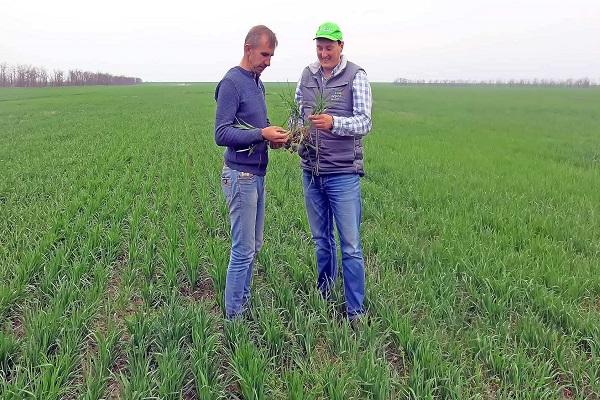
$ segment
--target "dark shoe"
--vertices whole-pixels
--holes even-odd
[[[366,315],[362,314],[358,314],[349,318],[350,325],[352,330],[356,332],[360,331],[367,322],[367,318]]]

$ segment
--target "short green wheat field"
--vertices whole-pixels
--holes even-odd
[[[366,268],[368,321],[355,332],[344,319],[341,285],[336,288],[333,303],[323,302],[316,289],[315,259],[304,209],[298,155],[272,150],[267,177],[267,209],[265,240],[254,275],[251,312],[246,320],[227,324],[223,318],[223,295],[229,252],[229,223],[220,183],[223,149],[214,145],[214,84],[28,89],[0,89],[0,399],[524,399],[600,399],[600,89],[477,87],[403,87],[374,83],[373,130],[365,140],[366,176],[362,179],[363,209],[362,237]],[[266,84],[271,123],[284,125],[286,115],[279,94],[290,89],[284,84]]]

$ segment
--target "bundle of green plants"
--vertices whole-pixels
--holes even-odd
[[[283,104],[287,112],[288,120],[288,141],[284,147],[291,152],[297,152],[301,144],[302,145],[311,147],[315,147],[309,143],[310,133],[310,123],[304,119],[299,106],[296,102],[294,93],[289,91],[280,95]],[[318,115],[324,113],[327,109],[328,105],[326,97],[323,93],[319,93],[316,98],[315,105],[313,108],[311,115]]]

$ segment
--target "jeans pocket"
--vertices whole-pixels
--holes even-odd
[[[232,174],[233,171],[228,166],[224,165],[221,172],[221,182],[224,183],[229,183],[231,182]]]
[[[225,166],[224,166],[222,170],[221,177],[221,186],[224,194],[227,200],[229,201],[231,197],[232,187],[232,171],[229,167]]]

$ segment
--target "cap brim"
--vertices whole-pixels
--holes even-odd
[[[332,36],[324,34],[316,36],[313,40],[315,40],[321,38],[327,39],[329,40],[336,41],[340,40],[341,42],[341,39],[336,38]]]

